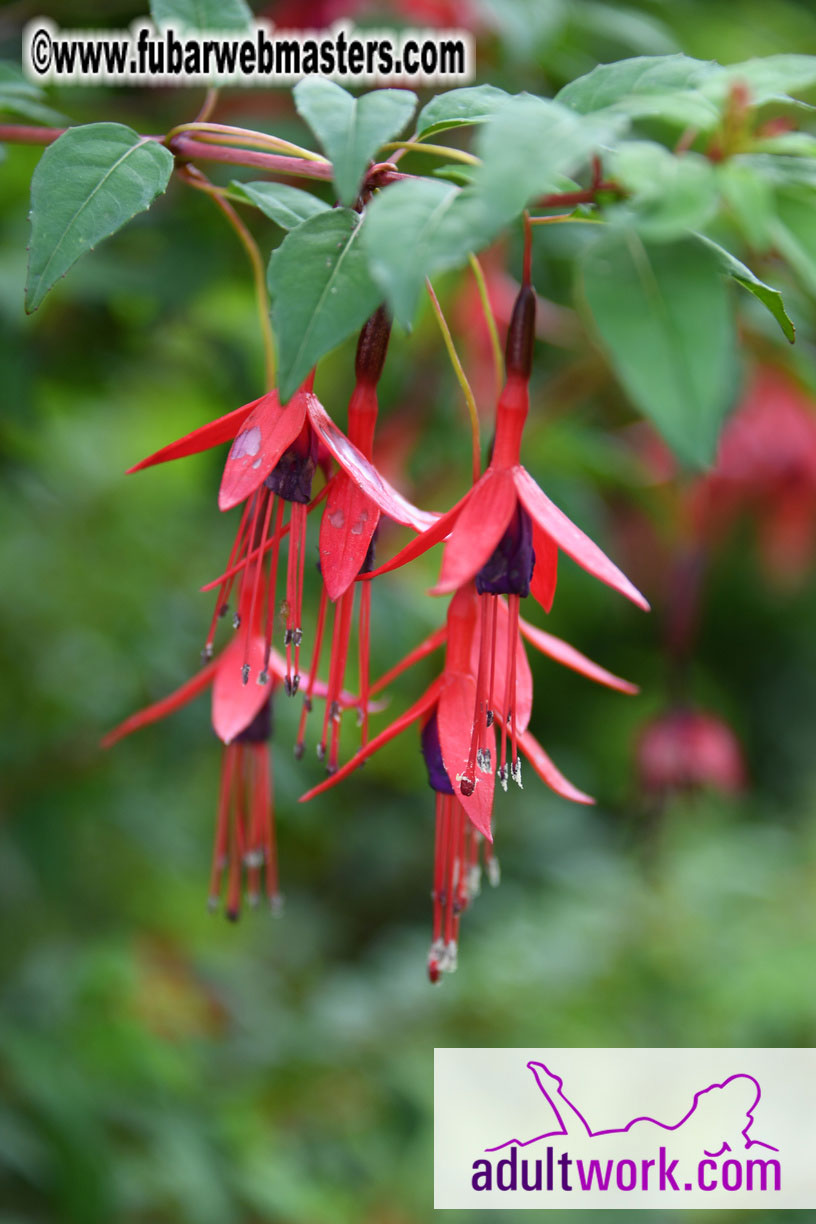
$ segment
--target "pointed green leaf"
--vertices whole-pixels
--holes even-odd
[[[693,238],[670,245],[646,246],[634,232],[610,232],[586,250],[580,266],[580,290],[610,361],[626,391],[643,414],[653,421],[680,459],[691,466],[705,466],[712,461],[723,420],[737,393],[736,336],[732,309],[717,255]]]
[[[812,296],[816,296],[816,228],[814,224],[814,196],[811,190],[792,186],[778,191],[776,199],[776,217],[771,224],[771,234],[774,245],[787,261],[798,278]]]
[[[406,327],[411,326],[426,276],[463,263],[470,251],[479,249],[492,235],[487,227],[483,204],[469,188],[463,191],[450,184],[436,180],[414,179],[397,183],[379,194],[368,208],[363,241],[374,277],[384,293],[395,318]]]
[[[578,113],[587,114],[609,109],[633,119],[653,116],[678,124],[698,127],[705,130],[716,124],[720,117],[719,109],[713,101],[702,96],[699,91],[701,84],[721,71],[718,65],[681,55],[641,56],[601,65],[562,88],[556,96],[556,101]]]
[[[445,130],[484,122],[504,106],[511,97],[506,91],[488,84],[478,86],[458,88],[437,95],[421,109],[417,122],[417,131],[420,139]]]
[[[608,162],[610,176],[627,191],[629,198],[623,203],[607,210],[609,221],[635,226],[644,237],[656,241],[674,240],[703,225],[716,209],[718,202],[717,180],[714,168],[708,159],[690,152],[677,157],[659,143],[647,141],[632,141],[621,144]]]
[[[18,65],[8,62],[0,62],[0,113],[5,112],[37,123],[54,126],[64,126],[69,122],[65,117],[47,105],[45,92],[34,84],[26,80]]]
[[[268,281],[272,304],[272,319],[277,341],[279,362],[279,391],[282,401],[288,400],[318,360],[362,325],[378,306],[382,295],[372,279],[359,241],[363,227],[359,214],[347,209],[333,209],[308,219],[290,232],[269,260]]]
[[[715,167],[717,184],[727,211],[731,213],[750,247],[765,252],[771,244],[771,224],[776,213],[772,180],[757,167],[752,165],[750,157],[736,156],[727,159]],[[772,162],[785,159],[767,158]]]
[[[152,19],[157,26],[172,24],[178,29],[222,32],[234,30],[244,30],[252,20],[252,12],[244,0],[150,0],[150,11]]]
[[[324,78],[303,79],[294,89],[295,104],[298,112],[311,129],[334,168],[334,180],[339,198],[343,204],[353,204],[363,176],[373,156],[381,146],[399,135],[410,119],[416,106],[416,95],[407,90],[389,89],[373,91],[356,100],[339,85]]]
[[[703,82],[701,88],[706,95],[718,101],[723,101],[734,84],[741,83],[747,87],[751,103],[756,106],[775,100],[784,100],[791,96],[812,90],[816,85],[816,56],[793,54],[779,54],[754,59],[726,66]]]
[[[795,326],[786,311],[781,293],[761,280],[743,263],[727,250],[704,235],[698,235],[699,239],[707,245],[716,255],[723,271],[755,296],[766,308],[777,321],[783,333],[790,343],[795,342]]]
[[[510,101],[479,130],[476,147],[483,162],[474,177],[474,187],[484,204],[494,231],[515,218],[532,199],[555,190],[560,176],[573,173],[614,140],[616,133],[623,125],[622,119],[612,116],[585,116],[577,114],[556,102],[527,95],[520,95]]]
[[[233,180],[231,185],[233,192],[252,204],[283,228],[289,230],[293,229],[309,218],[330,209],[330,205],[313,194],[285,184],[266,181],[244,182]]]
[[[146,210],[154,199],[166,189],[174,165],[171,153],[156,141],[144,138],[122,124],[99,123],[67,129],[44,153],[34,173],[31,188],[31,233],[25,310],[35,311],[53,284],[66,273],[79,256],[122,227],[138,212]]]

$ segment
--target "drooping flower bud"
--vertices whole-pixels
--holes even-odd
[[[536,296],[531,284],[523,284],[515,301],[507,335],[505,359],[507,376],[515,375],[526,381],[530,378],[532,368],[533,346],[535,330]]]
[[[383,369],[391,331],[391,323],[385,307],[381,306],[369,319],[362,329],[359,337],[355,362],[355,370],[356,380],[374,386],[379,382]]]

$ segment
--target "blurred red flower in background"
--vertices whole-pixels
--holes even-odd
[[[678,791],[708,788],[726,793],[737,793],[746,784],[746,771],[741,748],[735,734],[724,721],[713,715],[689,708],[673,708],[646,724],[641,732],[637,746],[637,763],[639,780],[644,792],[661,797]]]

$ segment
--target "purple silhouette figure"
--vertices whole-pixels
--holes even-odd
[[[526,1066],[532,1071],[539,1089],[549,1103],[560,1129],[546,1132],[526,1141],[513,1138],[486,1151],[496,1151],[513,1144],[524,1147],[543,1139],[571,1136],[581,1139],[596,1140],[605,1136],[631,1135],[640,1141],[650,1129],[657,1136],[682,1129],[697,1138],[705,1155],[715,1158],[727,1151],[744,1150],[757,1146],[776,1152],[778,1148],[748,1136],[754,1122],[754,1111],[761,1098],[760,1085],[754,1077],[745,1073],[734,1074],[720,1083],[715,1083],[695,1093],[691,1106],[681,1119],[672,1125],[647,1116],[636,1117],[622,1127],[594,1131],[584,1116],[563,1091],[563,1080],[541,1062],[529,1061]],[[724,1124],[721,1119],[725,1112],[735,1119],[733,1124]]]

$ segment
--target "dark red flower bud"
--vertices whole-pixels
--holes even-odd
[[[532,285],[522,285],[515,302],[507,335],[506,350],[506,370],[508,375],[515,374],[528,381],[532,370],[533,345],[535,326],[536,298]]]
[[[376,385],[381,377],[391,331],[391,321],[384,306],[381,306],[368,320],[361,331],[358,343],[355,365],[355,372],[358,382],[364,382],[370,385]]]

